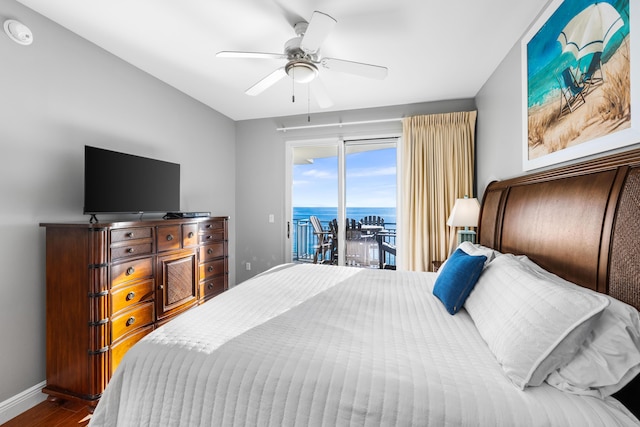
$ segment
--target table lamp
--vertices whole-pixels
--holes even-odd
[[[475,198],[469,198],[466,196],[463,198],[456,199],[456,201],[447,223],[450,227],[464,227],[464,229],[458,231],[458,245],[464,241],[469,241],[475,244],[476,236],[476,232],[469,229],[469,227],[477,227],[480,208],[479,201]]]

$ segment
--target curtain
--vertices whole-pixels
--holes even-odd
[[[401,158],[402,166],[400,210],[399,247],[398,268],[403,270],[422,271],[431,271],[432,261],[444,261],[456,243],[456,230],[450,230],[446,222],[457,198],[461,198],[467,195],[473,198],[475,129],[477,111],[472,111],[409,117],[403,120],[403,133]]]

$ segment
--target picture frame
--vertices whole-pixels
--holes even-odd
[[[532,170],[640,143],[640,55],[636,55],[640,41],[640,2],[633,0],[553,0],[521,39],[522,89],[522,151],[523,171]],[[603,24],[604,34],[586,34],[580,23],[595,7],[607,9],[597,13],[611,18]]]

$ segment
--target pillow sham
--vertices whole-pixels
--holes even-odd
[[[491,248],[477,244],[472,243],[468,241],[460,243],[456,249],[460,249],[469,255],[475,256],[479,255],[483,255],[487,257],[487,259],[485,262],[485,268],[494,258],[502,254],[500,252]],[[448,260],[445,260],[438,270],[438,275],[441,273]]]
[[[558,285],[521,262],[512,254],[504,254],[493,260],[484,270],[473,291],[465,302],[465,306],[480,333],[501,366],[505,374],[517,388],[522,389],[528,386],[539,386],[550,373],[570,360],[578,350],[593,327],[593,323],[610,302],[603,296],[586,293],[579,289]]]
[[[498,256],[502,254],[501,253],[491,248],[477,244],[472,243],[468,241],[464,241],[466,242],[461,242],[458,248],[462,250],[466,253],[473,256],[482,255],[486,256],[487,258],[485,265],[487,265]]]
[[[453,315],[457,313],[462,307],[466,299],[475,285],[484,267],[487,257],[483,255],[472,256],[461,249],[457,249],[441,268],[441,271],[434,284],[433,293],[443,304],[449,313]]]
[[[601,295],[609,300],[609,304],[595,324],[587,338],[580,347],[574,358],[565,365],[553,371],[545,381],[554,387],[570,393],[588,395],[604,398],[617,392],[630,382],[640,371],[640,313],[633,307],[607,295]],[[524,256],[521,262],[537,270],[549,280],[568,286],[573,286],[585,292],[600,295],[591,290],[582,288],[559,277],[543,269]]]

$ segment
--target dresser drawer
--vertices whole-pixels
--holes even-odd
[[[218,220],[214,221],[201,222],[199,228],[202,233],[206,233],[212,231],[223,231],[225,227],[225,221],[223,220]]]
[[[179,249],[181,246],[181,225],[178,224],[176,225],[158,226],[157,246],[159,252],[164,251]]]
[[[113,264],[111,275],[111,286],[114,287],[125,282],[140,279],[151,278],[153,275],[153,265],[151,256],[146,258],[139,259],[114,265]]]
[[[193,223],[191,224],[184,224],[182,227],[182,244],[184,248],[195,246],[198,244],[198,223]]]
[[[199,235],[199,243],[202,244],[207,244],[211,242],[222,241],[224,241],[224,234],[225,234],[223,230],[218,230],[220,231],[209,231],[205,233]]]
[[[145,336],[154,330],[154,325],[150,325],[144,328],[141,328],[130,335],[111,346],[111,373],[113,374],[118,366],[124,355],[128,350]]]
[[[134,228],[129,228],[115,229],[111,230],[111,243],[123,242],[138,239],[150,239],[153,235],[152,227],[136,227]]]
[[[111,259],[114,260],[127,257],[152,254],[153,250],[152,242],[150,240],[149,242],[135,243],[131,242],[131,244],[127,245],[119,246],[111,248]]]
[[[204,299],[207,300],[225,291],[226,289],[225,283],[226,275],[222,275],[206,281],[201,285],[201,294],[204,295]]]
[[[116,316],[111,320],[112,336],[112,342],[114,342],[124,335],[141,327],[146,326],[152,323],[154,319],[154,302],[148,302],[136,306]]]
[[[225,259],[216,260],[200,264],[199,268],[200,280],[207,280],[215,276],[225,273]]]
[[[112,311],[114,314],[121,310],[132,306],[140,302],[153,299],[154,291],[154,282],[152,278],[144,281],[134,283],[134,284],[117,289],[112,291]]]
[[[225,256],[225,242],[218,242],[207,245],[200,246],[200,252],[199,256],[200,262],[206,262],[211,260],[217,258]]]

